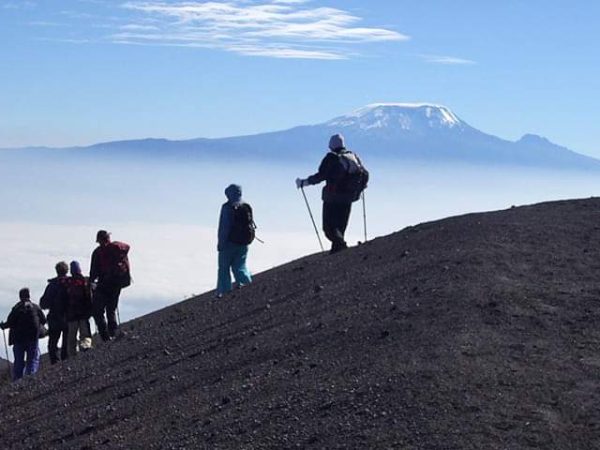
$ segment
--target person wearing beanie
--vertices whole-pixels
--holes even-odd
[[[92,346],[92,337],[90,324],[89,320],[92,314],[92,304],[90,287],[88,279],[83,276],[79,261],[72,261],[70,264],[70,271],[71,275],[68,280],[67,295],[68,299],[67,312],[68,331],[67,350],[69,358],[76,356],[78,347],[82,351],[89,350]]]
[[[251,206],[242,200],[242,189],[240,185],[232,184],[224,190],[228,201],[222,205],[219,221],[218,232],[218,274],[216,294],[219,299],[222,295],[232,290],[231,273],[233,272],[234,278],[240,288],[252,282],[252,277],[246,265],[249,247],[254,238],[255,225],[253,219],[253,212]]]
[[[55,265],[55,269],[57,276],[49,280],[46,288],[40,300],[40,305],[42,309],[49,310],[48,315],[49,338],[48,341],[48,351],[51,364],[55,364],[60,360],[65,360],[69,357],[67,352],[68,328],[66,314],[68,300],[67,295],[68,272],[69,268],[66,262],[62,261]],[[62,336],[60,352],[59,352],[58,343]]]
[[[368,181],[369,174],[357,154],[346,149],[344,135],[336,134],[329,139],[329,151],[322,161],[317,173],[305,179],[297,178],[296,185],[298,189],[325,181],[326,183],[322,191],[323,208],[322,212],[323,230],[326,236],[332,243],[330,254],[336,253],[347,248],[347,244],[345,240],[345,233],[350,216],[352,203],[358,200]]]
[[[13,345],[13,354],[14,356],[12,380],[17,381],[25,375],[30,375],[34,374],[38,371],[40,359],[39,339],[44,333],[44,325],[46,322],[46,318],[40,307],[31,301],[30,296],[30,292],[28,288],[24,288],[19,291],[19,301],[12,309],[6,321],[0,324],[2,330],[9,328],[9,345]]]

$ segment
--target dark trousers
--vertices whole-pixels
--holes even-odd
[[[68,358],[67,345],[67,329],[60,327],[50,327],[48,335],[49,336],[48,343],[48,351],[51,364],[54,364],[60,360],[65,360]],[[60,351],[60,359],[59,356],[58,342],[61,337],[62,334],[62,343]]]
[[[94,293],[92,304],[94,320],[101,338],[106,341],[115,336],[118,327],[116,314],[121,288],[109,286],[99,286]]]
[[[332,243],[331,253],[347,248],[347,245],[344,238],[350,215],[352,203],[339,203],[323,202],[323,229],[326,236]]]

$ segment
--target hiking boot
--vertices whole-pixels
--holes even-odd
[[[346,243],[347,242],[342,241],[341,243],[334,243],[329,253],[331,255],[347,249],[348,247]]]

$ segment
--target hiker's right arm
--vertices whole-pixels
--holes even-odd
[[[6,321],[2,324],[5,325],[1,328],[3,329],[10,328],[13,326],[14,318],[14,308],[9,314]]]
[[[333,166],[334,165],[338,157],[331,153],[328,153],[322,161],[316,174],[309,176],[306,180],[309,185],[313,185],[318,184],[326,180],[330,175]]]

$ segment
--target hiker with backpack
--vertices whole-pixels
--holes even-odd
[[[92,304],[90,286],[87,278],[82,273],[80,265],[78,261],[72,261],[70,264],[70,271],[71,275],[68,279],[67,290],[67,296],[68,300],[66,313],[68,324],[68,336],[67,343],[68,355],[70,358],[76,356],[78,347],[82,351],[89,350],[92,346],[92,337],[89,319],[92,314]]]
[[[252,278],[246,264],[249,246],[254,240],[256,226],[253,219],[253,212],[251,206],[242,200],[242,190],[241,186],[233,184],[226,188],[225,193],[228,201],[222,205],[219,222],[218,233],[218,277],[216,294],[219,299],[222,295],[232,290],[231,271],[239,288],[252,282]]]
[[[322,191],[323,209],[323,230],[326,236],[332,243],[330,254],[338,252],[347,248],[347,244],[345,240],[345,233],[350,215],[352,203],[360,199],[369,179],[369,173],[361,161],[358,155],[346,149],[344,139],[340,133],[330,137],[329,146],[330,152],[323,158],[317,173],[305,179],[296,178],[296,187],[302,190],[305,186],[314,185],[327,181]]]
[[[40,300],[40,307],[45,310],[49,310],[48,315],[48,326],[49,330],[48,351],[51,365],[55,364],[60,360],[66,360],[68,357],[67,349],[68,331],[67,319],[66,315],[68,299],[67,300],[68,266],[66,262],[62,261],[55,265],[56,277],[48,280],[47,286]],[[59,355],[58,343],[62,336],[61,348]]]
[[[91,259],[89,282],[93,289],[92,302],[92,313],[99,333],[103,341],[109,341],[115,337],[118,329],[117,312],[121,290],[131,284],[130,266],[128,256],[130,246],[125,243],[111,240],[110,233],[104,230],[97,231],[96,240],[98,246],[93,253]]]
[[[39,342],[39,338],[45,334],[44,324],[46,323],[46,318],[40,307],[31,301],[29,288],[24,288],[19,291],[19,302],[12,309],[6,321],[0,324],[0,328],[4,329],[9,328],[9,345],[13,345],[13,350],[14,358],[12,380],[16,381],[26,375],[30,375],[34,374],[38,371],[40,358]]]

